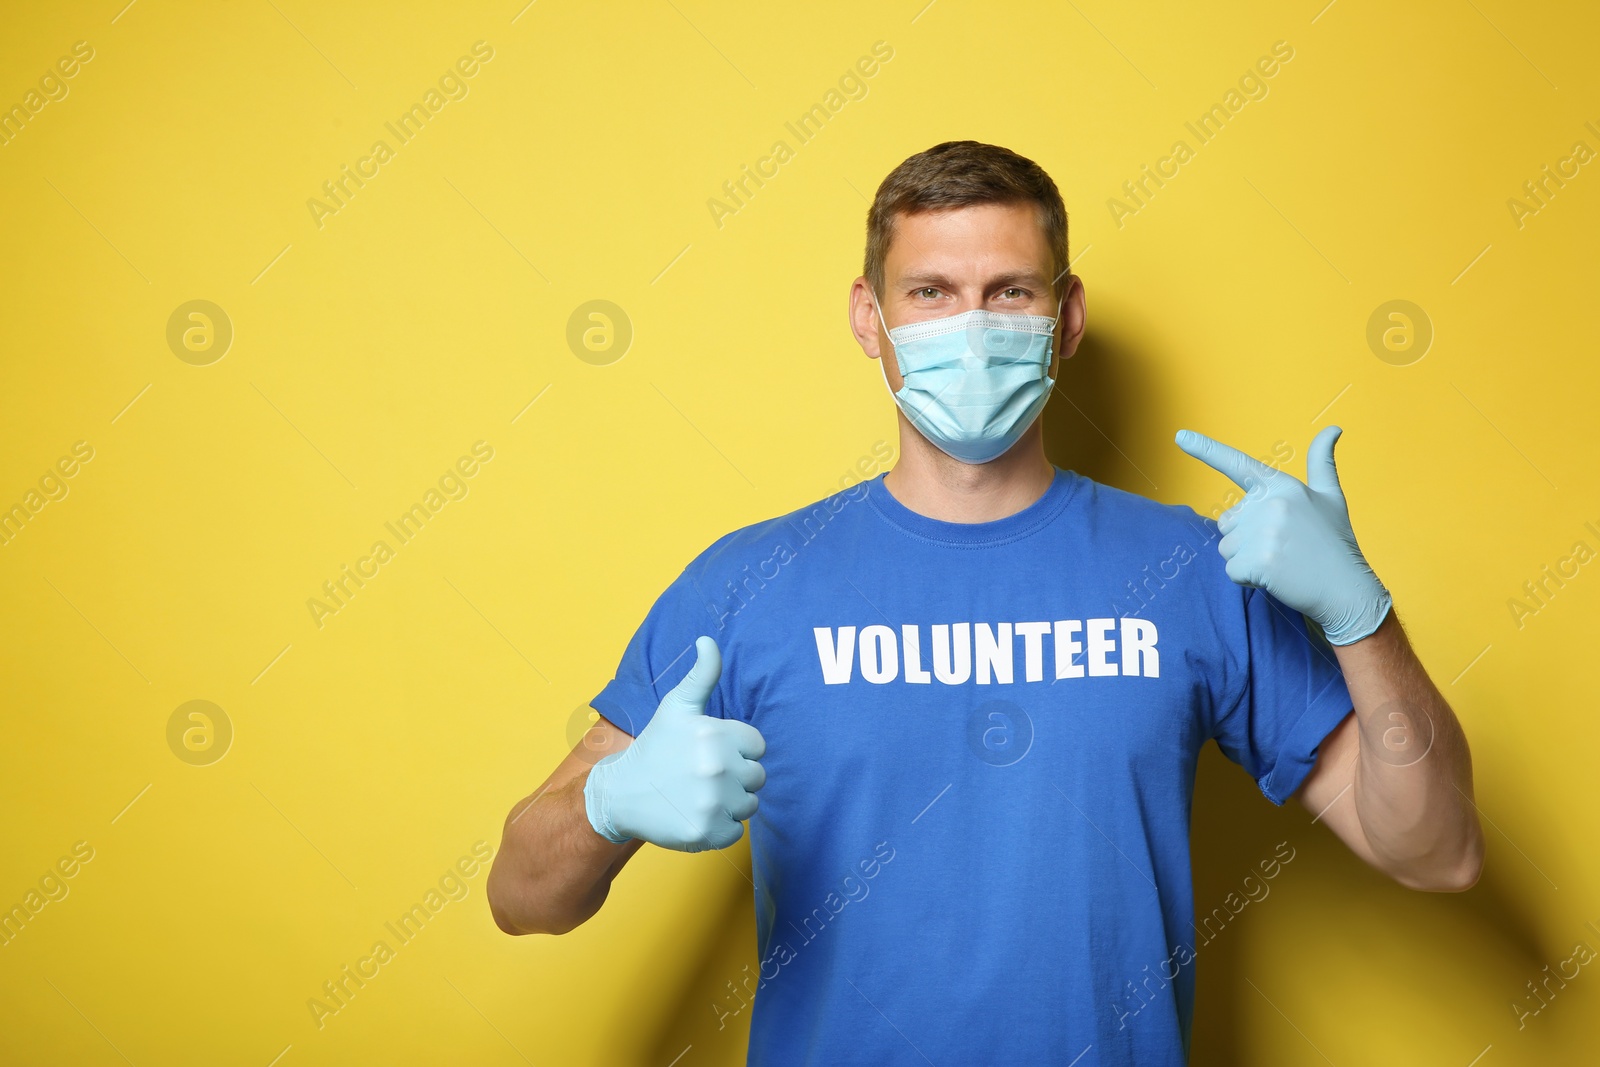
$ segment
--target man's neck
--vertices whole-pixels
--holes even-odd
[[[1043,453],[1042,420],[1036,422],[1009,451],[995,460],[981,465],[962,464],[932,445],[900,416],[900,460],[884,478],[884,485],[896,500],[913,512],[942,521],[971,524],[999,520],[1021,511],[1039,500],[1050,487],[1056,471]]]

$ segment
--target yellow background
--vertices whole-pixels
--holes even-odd
[[[0,952],[0,1060],[23,1064],[742,1063],[748,1011],[719,1031],[712,1006],[755,955],[746,846],[694,856],[644,849],[594,921],[564,938],[503,936],[488,917],[481,872],[320,1029],[306,1004],[501,823],[570,747],[575,713],[604,683],[647,606],[690,557],[721,533],[822,497],[895,426],[884,383],[845,331],[846,286],[859,270],[867,197],[896,162],[939,141],[972,136],[1040,161],[1065,194],[1090,331],[1048,413],[1052,459],[1110,484],[1212,513],[1230,487],[1171,443],[1185,425],[1262,456],[1286,441],[1295,474],[1319,425],[1341,423],[1340,468],[1362,545],[1470,736],[1490,852],[1482,882],[1460,897],[1410,893],[1365,868],[1301,808],[1272,809],[1241,770],[1207,749],[1194,822],[1197,911],[1209,911],[1283,840],[1297,858],[1199,959],[1194,1063],[1540,1065],[1592,1059],[1600,978],[1585,970],[1519,1030],[1512,1004],[1580,941],[1600,948],[1592,802],[1598,577],[1585,568],[1519,628],[1506,602],[1600,527],[1592,315],[1600,177],[1591,163],[1519,227],[1506,202],[1600,126],[1590,6],[1507,3],[1154,5],[932,3],[765,5],[714,2],[366,4],[109,2],[8,8],[0,38],[0,105],[13,105],[80,39],[95,55],[0,153],[6,255],[0,261],[0,505],[10,508],[80,439],[95,454],[0,552],[4,696],[0,906],[17,905],[76,841],[95,854]],[[480,439],[495,457],[335,615],[315,624],[307,604]],[[307,205],[480,39],[494,57],[320,229]],[[1424,308],[1436,335],[1420,361],[1394,366],[1367,348],[1368,316],[1394,298]],[[235,333],[223,359],[195,367],[167,347],[167,319],[194,298],[220,305]],[[166,741],[173,710],[197,698],[221,706],[235,733],[221,761],[189,766]],[[634,334],[623,358],[597,366],[568,348],[568,316],[596,298],[623,308]],[[1295,54],[1208,145],[1184,131],[1281,39]],[[880,40],[894,54],[805,146],[784,131]],[[1120,227],[1106,203],[1182,137],[1196,156]],[[719,227],[706,202],[782,138],[795,158]]]

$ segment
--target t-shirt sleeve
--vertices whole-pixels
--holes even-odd
[[[662,699],[683,679],[696,661],[695,638],[704,635],[717,640],[722,652],[724,669],[706,707],[707,715],[724,717],[729,650],[719,631],[716,618],[697,588],[687,568],[657,599],[627,645],[613,678],[591,702],[592,707],[619,728],[635,738],[651,719]]]
[[[1314,767],[1320,742],[1351,712],[1353,704],[1331,645],[1297,612],[1259,588],[1238,587],[1244,598],[1243,637],[1235,651],[1247,654],[1242,689],[1217,722],[1214,735],[1222,751],[1254,776],[1263,794],[1276,805],[1283,805]]]

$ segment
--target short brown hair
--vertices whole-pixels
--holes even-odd
[[[876,292],[882,293],[886,258],[897,216],[978,204],[1032,202],[1038,204],[1046,238],[1053,257],[1054,285],[1069,269],[1067,212],[1054,180],[1038,164],[1003,147],[968,140],[944,142],[906,159],[884,178],[869,209],[864,273]]]

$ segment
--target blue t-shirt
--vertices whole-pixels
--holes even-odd
[[[1281,805],[1312,769],[1318,745],[1353,707],[1331,646],[1277,599],[1227,578],[1213,521],[1058,468],[1045,495],[1022,511],[995,521],[964,525],[921,516],[896,500],[878,477],[779,518],[728,533],[703,551],[656,601],[593,707],[633,736],[692,665],[697,635],[716,639],[724,666],[706,713],[750,722],[765,736],[767,780],[750,828],[760,970],[754,981],[749,1063],[763,1065],[873,1063],[1072,1063],[1074,1067],[1180,1065],[1187,1060],[1197,955],[1189,850],[1192,790],[1199,750],[1209,738],[1253,776],[1270,802]]]

